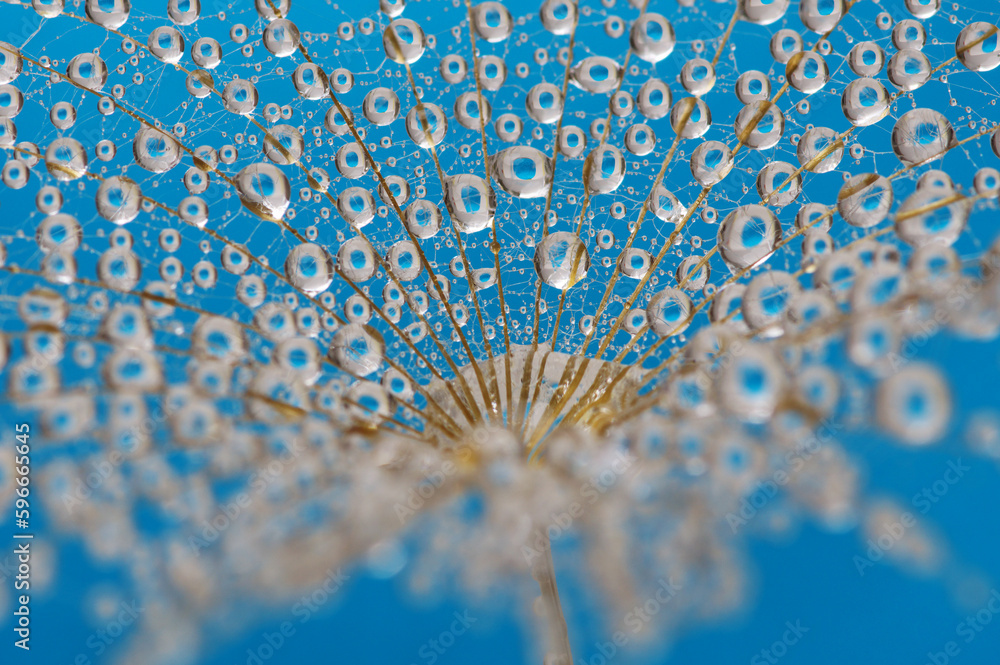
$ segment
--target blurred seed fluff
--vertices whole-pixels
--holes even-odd
[[[728,2],[591,0],[524,3],[382,0],[381,5],[277,0],[75,0],[0,2],[0,119],[5,409],[37,424],[34,481],[48,524],[122,576],[80,611],[98,615],[110,597],[141,598],[147,610],[118,655],[124,663],[196,661],[215,632],[268,606],[281,608],[336,570],[361,563],[382,576],[402,575],[419,594],[449,589],[501,608],[506,597],[523,608],[545,664],[571,663],[570,640],[554,577],[581,582],[615,624],[664,580],[681,589],[644,633],[657,638],[737,607],[746,596],[745,538],[809,520],[868,539],[901,510],[864,497],[858,468],[837,441],[847,431],[876,426],[909,447],[936,443],[954,427],[948,377],[919,354],[933,334],[991,340],[1000,330],[996,74],[1000,61],[995,6],[912,0],[778,0]],[[923,527],[911,529],[885,556],[917,570],[944,571],[946,549]],[[976,428],[980,453],[998,456],[996,426],[987,419]],[[1,497],[14,500],[11,441],[6,433]]]

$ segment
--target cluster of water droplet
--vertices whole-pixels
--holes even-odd
[[[618,483],[606,506],[580,523],[595,537],[594,576],[626,608],[640,579],[623,515],[662,533],[635,546],[707,592],[697,611],[723,610],[739,597],[736,545],[714,531],[728,510],[810,431],[828,422],[876,423],[903,443],[929,445],[948,432],[953,402],[945,373],[904,353],[907,340],[930,329],[989,339],[1000,331],[1000,246],[995,238],[1000,146],[990,85],[1000,60],[996,15],[930,0],[801,0],[796,16],[788,0],[670,4],[545,0],[540,7],[497,2],[416,4],[387,0],[368,16],[283,0],[234,4],[170,0],[161,15],[134,12],[129,0],[34,1],[0,10],[31,29],[0,42],[0,147],[3,151],[0,254],[6,296],[0,360],[10,401],[37,414],[47,438],[72,443],[75,451],[44,471],[52,511],[100,557],[127,563],[158,609],[150,615],[193,630],[192,616],[244,587],[268,593],[306,583],[334,563],[364,556],[394,573],[400,554],[397,486],[412,487],[445,464],[458,464],[455,492],[435,494],[443,510],[415,579],[425,587],[458,553],[467,586],[481,590],[518,565],[535,526],[620,453],[642,460],[646,473]],[[822,451],[823,471],[800,476],[789,491],[831,524],[876,518],[859,502],[853,467],[836,445]],[[204,548],[190,544],[226,496],[219,483],[274,468],[248,518]],[[88,463],[115,455],[114,477],[74,512],[62,500]],[[132,521],[129,506],[140,500],[156,503],[171,536],[149,537]],[[275,574],[264,542],[276,555],[301,557],[301,566]],[[696,579],[699,559],[725,572],[713,581]],[[470,516],[467,494],[490,498],[483,515]],[[661,514],[679,505],[708,506],[710,513]],[[150,636],[164,660],[179,655]],[[216,573],[239,570],[232,585]]]

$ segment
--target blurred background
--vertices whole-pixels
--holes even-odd
[[[858,566],[869,554],[869,536],[854,523],[835,533],[806,519],[772,535],[747,537],[743,563],[752,582],[745,607],[649,644],[613,645],[613,634],[626,618],[607,617],[589,588],[576,581],[559,580],[577,664],[781,663],[811,665],[854,663],[996,665],[1000,654],[1000,511],[996,510],[1000,480],[1000,341],[972,341],[944,332],[915,350],[915,357],[945,368],[955,404],[950,426],[940,442],[927,448],[903,447],[867,425],[837,435],[861,471],[866,496],[890,498],[930,529],[941,563],[930,571],[881,560]],[[341,571],[346,581],[320,602],[293,602],[253,612],[252,621],[219,621],[195,662],[207,665],[266,663],[444,664],[537,662],[528,611],[508,599],[478,604],[448,591],[417,598],[405,586],[406,559],[392,564],[362,562]],[[94,558],[78,538],[58,532],[44,511],[35,514],[31,654],[14,649],[12,509],[3,505],[0,559],[0,630],[4,663],[73,664],[112,663],[129,640],[128,599],[121,569]],[[333,4],[325,0],[294,0],[295,18],[302,30],[327,33],[321,45],[324,65],[350,67],[359,81],[345,101],[357,110],[367,87],[380,83],[401,91],[406,85],[386,74],[377,2]],[[780,28],[803,31],[793,3],[782,21],[767,27],[738,22],[721,60],[718,88],[708,97],[716,125],[706,137],[725,141],[740,105],[733,92],[739,72],[757,68],[779,82],[784,70],[769,54],[766,41]],[[786,109],[790,134],[817,124],[845,128],[839,97],[848,78],[844,57],[854,41],[871,38],[891,50],[889,30],[875,28],[875,17],[887,12],[895,20],[908,17],[903,0],[860,3],[833,38],[832,86],[813,97],[806,113]],[[29,6],[0,1],[0,38],[37,57],[67,58],[85,48],[115,53],[119,41],[73,19],[40,19]],[[674,55],[629,80],[629,90],[656,75],[675,87],[680,65],[699,48],[712,52],[734,9],[734,2],[703,2],[690,9],[670,0],[653,0],[648,7],[672,20],[679,39]],[[178,108],[185,95],[183,74],[152,68],[126,90],[127,100],[172,125],[183,121],[187,135],[233,138],[221,112]],[[506,107],[520,114],[525,90],[542,79],[561,84],[563,68],[556,55],[566,41],[542,30],[535,1],[504,1],[527,37],[500,51],[512,70],[519,61],[531,64],[525,80],[510,79],[514,92]],[[948,113],[956,128],[972,117],[996,120],[997,76],[959,70],[931,82],[893,110],[893,116],[924,104]],[[0,187],[0,233],[12,259],[28,262],[35,248],[27,248],[38,219],[33,187],[17,190]],[[619,15],[627,26],[639,10],[625,1],[587,1],[577,48],[621,60],[629,38],[608,34],[608,19]],[[997,21],[996,2],[950,3],[926,24],[929,34],[926,52],[934,65],[954,54],[955,35],[969,20]],[[467,50],[464,4],[424,1],[410,2],[406,14],[439,40],[438,55]],[[33,75],[25,111],[17,119],[19,135],[43,146],[57,135],[44,111],[62,96],[81,96]],[[886,121],[855,138],[868,152],[842,170],[891,172],[895,163]],[[232,15],[255,18],[249,0],[229,3],[204,1],[198,34],[216,36],[229,52]],[[935,164],[965,186],[981,166],[998,164],[987,137]],[[127,137],[85,100],[73,136],[112,136],[119,142],[119,159],[131,160]],[[165,23],[166,0],[133,0],[133,19],[122,29],[144,42],[151,28]],[[956,246],[964,258],[978,255],[1000,230],[995,208],[972,219],[983,230],[963,235]],[[263,101],[287,99],[300,112],[286,73],[265,69],[257,84]],[[27,422],[38,431],[37,417],[5,397],[0,403],[1,442],[12,445],[15,423]],[[0,279],[4,317],[11,322],[18,298],[36,279],[5,274]],[[807,199],[832,204],[842,180],[840,171],[808,181]],[[684,201],[695,198],[686,159],[679,158],[664,182]],[[338,26],[367,18],[379,25],[371,39],[337,40]],[[248,233],[263,255],[283,237],[276,226],[258,222]],[[605,114],[606,97],[576,98],[581,128]],[[36,470],[74,452],[73,447],[46,446],[37,441],[32,461]],[[261,20],[247,22],[257,53],[240,66],[276,66],[260,44]],[[93,219],[93,192],[67,195],[64,209]],[[453,125],[451,164],[462,164],[460,143],[475,145],[478,135]],[[225,315],[238,309],[233,300],[218,293],[201,298],[202,307]],[[437,69],[437,58],[428,56],[417,66],[450,101]],[[624,236],[629,218],[611,220],[608,199],[595,208],[602,222]],[[556,575],[579,554],[561,543],[555,550]],[[158,180],[157,197],[184,191],[178,178]],[[200,254],[196,243],[188,243],[179,255],[190,265]],[[92,272],[98,253],[80,255],[80,273]],[[567,183],[579,178],[579,161],[556,177]],[[719,209],[742,200],[746,192],[726,191]],[[85,232],[91,241],[111,225],[96,220]],[[653,123],[662,140],[672,138],[667,119]],[[633,210],[643,198],[631,191],[618,197]],[[801,257],[790,251],[774,260],[794,268]],[[706,224],[693,231],[711,238],[716,228]],[[518,297],[529,303],[533,291],[522,285]],[[546,65],[537,64],[539,48],[549,50]],[[82,16],[82,2],[75,1],[66,9]],[[570,300],[571,311],[584,311],[585,302]],[[897,201],[914,185],[902,182]],[[153,225],[141,243],[155,242]],[[794,148],[783,144],[769,159]],[[247,218],[227,222],[231,232]],[[309,215],[308,202],[298,206],[299,214]],[[523,227],[504,232],[518,238]]]

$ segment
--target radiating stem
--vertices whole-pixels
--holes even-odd
[[[540,591],[541,609],[545,623],[545,649],[544,665],[572,665],[572,657],[566,620],[562,609],[557,587],[550,541],[546,531],[542,550],[534,559],[531,565],[532,577],[538,582]]]

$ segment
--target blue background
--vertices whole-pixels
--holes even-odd
[[[860,577],[852,557],[864,554],[865,546],[857,532],[830,534],[807,522],[783,542],[750,540],[747,558],[755,588],[744,611],[688,631],[671,644],[615,654],[614,663],[745,663],[781,636],[787,622],[799,622],[810,630],[780,661],[788,664],[823,665],[849,662],[923,665],[950,640],[956,640],[955,626],[980,605],[963,603],[955,585],[967,575],[980,575],[987,588],[1000,588],[1000,511],[996,511],[1000,475],[996,462],[974,457],[963,444],[963,424],[973,411],[1000,405],[1000,344],[966,342],[945,335],[920,350],[920,357],[947,366],[957,406],[951,432],[942,443],[928,450],[903,449],[872,430],[845,434],[843,442],[865,471],[868,493],[892,495],[903,502],[942,476],[949,460],[960,457],[973,468],[928,514],[953,551],[949,574],[923,578],[880,562]],[[268,663],[426,663],[419,649],[451,624],[453,613],[470,609],[462,598],[448,598],[427,602],[409,597],[395,580],[377,579],[357,569],[349,586],[316,618],[300,626]],[[8,615],[0,623],[4,661],[70,665],[80,655],[93,656],[86,642],[95,627],[82,619],[85,597],[97,580],[114,579],[115,571],[98,567],[78,545],[41,530],[40,536],[57,547],[57,571],[46,592],[33,596],[33,649],[29,657],[10,648],[12,623]],[[437,663],[489,663],[538,662],[515,607],[472,607],[470,611],[479,621]],[[289,607],[231,635],[210,636],[202,663],[235,665],[247,662],[247,649],[255,650],[291,616]],[[582,590],[563,584],[576,662],[598,664],[596,643],[611,639]],[[994,665],[1000,661],[1000,617],[953,659],[966,665]],[[767,69],[769,57],[760,48],[762,30],[741,24],[734,35],[740,62]],[[13,219],[32,210],[30,196],[3,200],[4,214]],[[956,181],[969,182],[974,166],[959,159],[948,164]],[[296,10],[325,17],[326,7],[319,0],[296,0]],[[730,91],[728,101],[712,106],[717,118],[730,118],[737,107]],[[817,200],[831,201],[835,196],[834,182],[828,181],[812,193]],[[814,123],[840,115],[836,102],[811,119]],[[725,23],[732,8],[708,5],[711,16]],[[21,418],[6,402],[0,411],[4,423],[12,424]],[[956,14],[978,9],[996,10],[995,3],[967,6]],[[592,50],[615,57],[621,49],[603,51],[596,36]],[[0,5],[0,18],[25,10]],[[972,156],[994,160],[988,149],[976,149]],[[935,53],[948,53],[950,34]],[[531,12],[516,3],[510,3],[515,14]],[[994,230],[984,238],[995,236],[996,218],[984,222]],[[573,551],[558,551],[556,565],[562,557],[573,557]],[[635,10],[620,6],[622,16],[633,17]],[[33,121],[25,119],[23,126],[28,139]],[[5,521],[1,533],[11,533],[12,525]],[[673,1],[660,10],[670,16]],[[685,168],[679,168],[677,178],[686,179]],[[108,655],[92,662],[111,662]],[[330,31],[340,19],[331,18]]]

